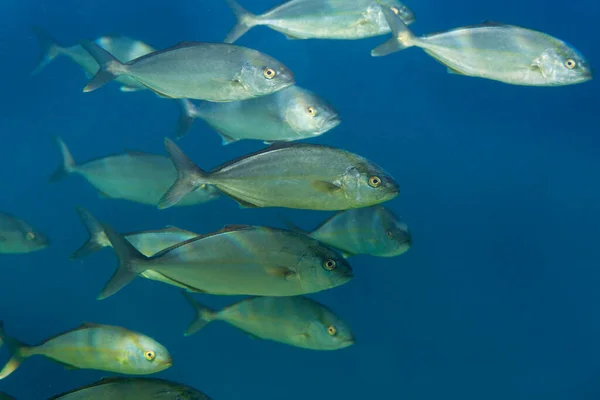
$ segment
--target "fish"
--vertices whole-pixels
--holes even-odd
[[[71,46],[64,46],[60,44],[46,31],[38,26],[33,26],[32,30],[40,45],[41,51],[36,68],[32,71],[32,75],[36,75],[58,56],[62,55],[66,56],[83,68],[85,75],[89,78],[93,77],[99,70],[99,65],[96,61],[79,43]],[[94,43],[111,53],[118,59],[127,62],[156,51],[153,47],[142,41],[124,35],[112,34],[99,37],[94,40]],[[120,89],[123,92],[133,92],[148,89],[131,76],[123,75],[115,80],[121,84]]]
[[[18,218],[13,215],[4,212],[0,212],[0,254],[21,254],[34,252],[44,249],[50,245],[50,240],[45,234],[39,231],[23,220]]]
[[[290,0],[261,15],[255,15],[247,11],[236,0],[224,0],[235,16],[238,22],[223,41],[227,43],[233,43],[254,26],[263,25],[282,33],[290,39],[338,39],[347,40],[360,39],[383,35],[389,33],[390,29],[385,19],[380,6],[376,0]],[[415,21],[415,15],[408,7],[396,0],[387,0],[385,4],[409,25]]]
[[[183,384],[163,379],[142,377],[111,377],[104,378],[96,382],[52,397],[48,400],[143,400],[149,399],[158,400],[212,400],[209,396],[194,388]]]
[[[164,156],[133,151],[111,155],[91,160],[81,164],[76,164],[69,150],[63,140],[57,137],[55,140],[63,157],[63,162],[49,179],[50,183],[62,180],[72,173],[82,175],[99,193],[103,198],[122,199],[148,205],[157,206],[159,201],[177,176],[177,172],[169,158]],[[220,197],[220,191],[208,185],[192,192],[182,200],[181,206],[202,204]]]
[[[355,338],[348,324],[327,307],[307,297],[301,296],[279,297],[251,297],[218,311],[209,308],[196,301],[188,292],[181,292],[196,312],[196,316],[185,332],[186,336],[192,335],[213,321],[223,321],[243,331],[256,338],[274,341],[305,349],[318,350],[339,350],[355,344]]]
[[[425,52],[447,67],[449,73],[493,80],[513,85],[532,86],[561,86],[582,83],[592,79],[592,69],[588,62],[579,51],[570,45],[547,34],[518,26],[489,21],[481,24],[463,27],[443,32],[417,37],[411,32],[404,22],[384,6],[383,10],[393,33],[392,38],[372,51],[372,56],[382,56],[414,46],[422,48]]]
[[[355,154],[339,149],[327,146],[299,143],[274,144],[262,150],[233,160],[207,172],[196,166],[173,141],[167,138],[165,142],[165,146],[178,172],[178,178],[159,202],[159,208],[164,209],[173,206],[188,193],[206,185],[213,185],[219,190],[238,202],[242,207],[276,207],[319,210],[340,210],[363,207],[387,201],[399,195],[399,185],[387,172],[375,164]]]
[[[394,257],[404,253],[412,246],[412,237],[405,222],[396,217],[390,209],[380,205],[348,210],[336,213],[311,232],[305,231],[288,221],[283,219],[288,228],[305,234],[327,245],[340,251],[346,257],[362,254],[380,257]]]
[[[277,91],[296,83],[293,74],[284,64],[265,54],[249,48],[223,43],[182,42],[172,47],[151,53],[126,63],[122,62],[93,42],[88,41],[80,43],[100,65],[100,70],[84,88],[84,92],[93,91],[119,76],[128,75],[161,97],[170,98],[185,98],[218,102],[224,102],[249,99],[266,95]]]
[[[149,230],[124,234],[125,239],[144,255],[150,257],[168,248],[201,235],[172,226],[164,228],[157,230]],[[72,254],[71,259],[79,259],[87,256],[105,247],[110,247],[111,244],[106,235],[100,222],[85,208],[78,206],[76,210],[79,216],[89,233],[89,240]],[[188,290],[192,289],[159,273],[151,270],[146,270],[139,275],[145,278],[161,282],[182,288]]]
[[[151,257],[146,257],[108,225],[103,224],[103,228],[119,260],[118,267],[97,298],[104,299],[116,293],[146,270],[153,270],[197,292],[219,295],[247,295],[286,296],[313,293],[342,285],[350,281],[353,277],[351,265],[338,253],[314,239],[292,231],[265,227],[238,225],[228,226],[218,231],[188,240]]]
[[[315,137],[323,134],[340,124],[341,120],[336,110],[322,98],[312,92],[294,85],[271,94],[253,99],[225,103],[203,102],[197,105],[186,99],[180,102],[182,110],[175,137],[179,138],[186,134],[195,119],[202,119],[220,135],[224,145],[244,139],[260,140],[268,143],[292,141]]]
[[[26,358],[36,355],[40,355],[64,365],[71,369],[88,369],[106,371],[131,375],[143,375],[155,373],[168,368],[172,365],[172,359],[166,348],[150,337],[116,326],[87,323],[83,324],[76,328],[49,338],[37,346],[28,346],[11,337],[6,335],[3,324],[0,320],[0,343],[6,344],[12,356],[0,372],[0,379],[4,379],[16,370]]]

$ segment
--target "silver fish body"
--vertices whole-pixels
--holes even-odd
[[[196,312],[196,317],[184,334],[190,335],[198,331],[210,322],[218,320],[223,321],[257,338],[275,341],[302,348],[316,350],[338,350],[353,345],[355,341],[352,331],[346,322],[325,306],[307,297],[302,296],[280,297],[251,297],[218,311],[212,310],[195,301],[189,294],[183,293]]]
[[[58,138],[56,140],[63,157],[63,163],[49,180],[56,181],[63,178],[72,173],[81,175],[100,192],[102,196],[115,199],[123,199],[143,204],[157,205],[163,194],[177,177],[177,173],[171,161],[166,157],[147,153],[131,152],[103,157],[80,164],[76,164],[68,149],[62,140]],[[207,186],[194,191],[184,198],[181,205],[191,205],[204,203],[219,197],[219,192],[214,188]]]
[[[492,22],[460,28],[440,33],[416,37],[399,18],[389,10],[383,9],[393,30],[393,38],[372,51],[374,56],[381,56],[413,46],[419,47],[447,67],[449,72],[457,74],[494,80],[509,84],[529,86],[560,86],[581,83],[592,79],[592,70],[588,62],[575,48],[564,42],[547,34],[516,26]]]
[[[253,15],[243,8],[234,0],[225,0],[238,19],[238,23],[224,41],[231,43],[235,41],[253,26],[263,25],[282,33],[293,39],[359,39],[382,35],[389,33],[390,29],[382,12],[381,7],[376,0],[291,0],[280,5],[261,15]],[[415,19],[413,12],[397,0],[389,0],[385,3],[394,10],[407,24],[411,24]]]
[[[4,333],[3,326],[0,324],[0,339],[8,346],[12,356],[0,373],[0,379],[5,378],[17,369],[23,360],[34,355],[40,355],[74,368],[108,371],[125,374],[140,375],[155,373],[170,367],[172,363],[171,356],[164,346],[147,336],[121,327],[95,324],[84,324],[76,328],[50,338],[37,346],[27,346],[8,336]]]
[[[75,389],[71,391],[54,396],[48,400],[145,400],[149,399],[158,400],[211,400],[209,396],[192,387],[175,382],[156,378],[140,378],[112,377],[102,379],[98,382]]]
[[[103,227],[120,260],[120,266],[103,290],[99,298],[105,298],[115,293],[145,270],[152,270],[195,291],[223,295],[248,295],[283,296],[312,293],[342,285],[352,279],[352,270],[349,264],[336,252],[312,238],[290,231],[264,227],[232,226],[217,232],[192,239],[168,249],[150,258],[145,257],[123,238],[109,227]]]
[[[363,207],[387,201],[397,196],[399,192],[398,184],[387,172],[375,164],[355,154],[337,148],[308,144],[290,143],[273,145],[263,150],[250,154],[206,172],[195,166],[179,148],[170,140],[166,139],[166,147],[179,173],[177,180],[161,200],[159,207],[165,208],[177,203],[188,191],[204,185],[213,185],[246,207],[279,207],[320,210],[340,210]]]
[[[187,100],[182,100],[182,115],[176,136],[181,138],[195,118],[200,118],[220,134],[224,144],[246,139],[259,140],[266,142],[295,141],[318,136],[336,127],[341,121],[335,109],[321,97],[307,90],[294,85],[269,95],[247,100],[223,103],[203,102],[196,106]]]
[[[392,211],[380,205],[348,210],[336,213],[311,232],[304,232],[311,237],[339,250],[347,257],[362,254],[383,257],[393,257],[404,253],[412,246],[412,237],[405,222],[396,217]],[[294,230],[303,231],[292,225],[291,225]]]
[[[83,46],[96,60],[102,68],[83,90],[91,91],[120,76],[128,75],[159,95],[168,98],[186,98],[221,102],[243,100],[266,95],[292,85],[295,81],[292,73],[286,66],[269,56],[252,49],[224,43],[183,42],[170,48],[145,55],[125,64],[104,49],[91,42],[83,42]]]
[[[28,253],[44,249],[51,243],[46,235],[38,231],[25,221],[7,213],[0,212],[0,254],[19,254]]]

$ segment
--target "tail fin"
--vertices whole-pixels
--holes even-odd
[[[174,205],[188,194],[200,187],[204,186],[207,182],[208,173],[202,170],[193,163],[171,139],[165,138],[165,146],[178,173],[178,178],[160,200],[158,206],[159,209],[165,209]]]
[[[284,224],[290,230],[303,234],[308,236],[310,234],[309,232],[304,230],[293,223],[284,217],[283,215],[279,214],[279,217]]]
[[[58,146],[62,156],[63,160],[62,165],[58,167],[56,171],[53,173],[49,179],[50,182],[55,182],[63,179],[71,173],[72,173],[76,165],[76,164],[67,146],[60,137],[55,137],[55,141]]]
[[[204,306],[198,302],[186,291],[182,291],[183,296],[185,297],[188,302],[194,309],[196,313],[196,317],[194,319],[189,325],[184,334],[185,336],[189,336],[197,332],[209,323],[215,320],[217,312],[216,311]]]
[[[28,346],[27,346],[15,339],[6,335],[4,329],[4,325],[2,321],[0,321],[0,345],[6,344],[9,350],[11,357],[5,365],[0,372],[0,379],[4,379],[17,369],[25,358],[26,358],[30,355],[27,354]]]
[[[254,26],[258,25],[257,16],[249,12],[245,9],[235,0],[225,0],[226,5],[229,7],[234,14],[237,20],[237,23],[234,27],[228,34],[224,40],[225,43],[233,43],[243,35],[250,29]]]
[[[141,273],[147,269],[144,264],[147,262],[148,258],[141,253],[124,238],[107,225],[102,225],[104,231],[119,260],[119,264],[115,272],[100,293],[97,299],[101,300],[111,296],[131,282]]]
[[[190,100],[186,99],[178,99],[178,103],[180,106],[180,115],[175,132],[174,136],[178,139],[184,137],[189,130],[194,122],[198,117],[198,112],[196,107]]]
[[[55,58],[62,53],[64,49],[57,42],[50,34],[40,27],[36,26],[31,27],[33,33],[36,37],[40,46],[41,51],[38,60],[37,64],[35,68],[31,73],[31,75],[36,75],[44,68]]]
[[[379,56],[383,56],[414,46],[416,38],[401,18],[388,6],[386,6],[380,2],[381,8],[387,22],[392,32],[392,38],[372,50],[371,55],[375,57]]]
[[[77,206],[76,211],[86,228],[90,236],[87,242],[73,253],[70,258],[73,259],[83,258],[105,247],[110,246],[110,244],[102,226],[90,212],[81,206]]]
[[[80,42],[82,46],[96,61],[100,67],[99,71],[96,74],[83,89],[84,92],[89,92],[95,90],[116,78],[120,75],[126,73],[127,69],[126,65],[122,63],[110,53],[93,42],[89,41]]]

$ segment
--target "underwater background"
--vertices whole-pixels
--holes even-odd
[[[412,232],[413,246],[406,254],[390,259],[359,256],[350,259],[356,277],[350,284],[310,296],[329,306],[353,327],[357,345],[336,352],[317,352],[254,339],[220,321],[192,337],[181,334],[194,314],[177,289],[141,278],[111,298],[97,302],[96,296],[116,267],[116,256],[108,249],[78,262],[67,259],[88,237],[73,207],[80,204],[122,232],[173,226],[200,232],[214,231],[226,224],[282,225],[279,214],[307,229],[315,227],[331,213],[280,209],[243,209],[226,197],[203,205],[162,210],[125,201],[103,199],[78,175],[51,185],[47,180],[61,160],[52,138],[60,134],[78,162],[129,149],[165,154],[162,140],[173,135],[179,111],[177,105],[148,92],[120,93],[116,87],[85,94],[81,91],[87,80],[79,66],[61,56],[36,76],[29,76],[41,51],[29,27],[39,24],[65,46],[110,33],[121,33],[163,49],[183,40],[221,41],[236,21],[230,11],[220,0],[128,1],[1,1],[0,42],[2,89],[0,100],[0,209],[22,217],[49,236],[53,246],[33,254],[0,256],[0,317],[11,335],[33,344],[85,322],[120,325],[150,335],[168,347],[175,365],[155,376],[193,385],[217,400],[248,399],[478,399],[596,399],[600,397],[600,287],[599,88],[597,79],[581,85],[552,88],[523,87],[447,74],[444,67],[416,48],[382,58],[372,58],[369,51],[386,37],[355,41],[291,40],[262,26],[253,29],[237,42],[276,57],[294,71],[298,84],[323,96],[339,111],[343,124],[311,142],[344,148],[383,165],[400,183],[401,195],[385,205],[404,218]],[[418,19],[411,29],[420,34],[492,20],[536,29],[573,43],[593,65],[600,65],[598,25],[600,6],[596,1],[550,2],[539,0],[472,1],[406,0]],[[20,399],[43,399],[110,375],[95,371],[71,371],[41,357],[34,357],[0,384],[0,389]],[[208,168],[265,146],[248,140],[223,147],[217,134],[200,120],[179,144],[199,166]],[[280,3],[276,0],[241,0],[251,12],[261,13]],[[196,296],[206,304],[218,308],[235,302],[235,297]]]

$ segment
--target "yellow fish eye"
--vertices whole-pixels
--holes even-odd
[[[332,336],[336,335],[337,331],[337,329],[333,326],[329,326],[327,329],[328,334],[331,336]]]
[[[577,64],[575,60],[571,59],[569,59],[565,61],[565,67],[571,70],[575,68]]]
[[[371,178],[370,176],[368,183],[370,187],[376,188],[380,186],[382,182],[382,180],[377,176],[372,176]]]
[[[316,116],[317,115],[317,111],[315,107],[309,106],[307,110],[309,115],[312,117]]]
[[[30,241],[35,239],[36,238],[36,234],[33,232],[27,232],[26,237],[27,240],[31,240]]]
[[[144,352],[144,356],[146,360],[151,361],[153,361],[156,357],[156,355],[154,351],[148,350]]]
[[[331,271],[335,269],[337,264],[336,265],[336,261],[332,259],[327,259],[323,264],[324,269]]]
[[[276,75],[276,71],[270,68],[265,68],[263,71],[263,75],[268,79],[273,79]]]

